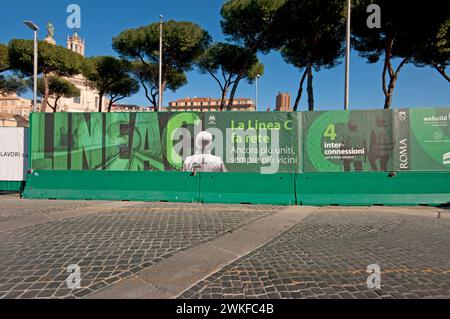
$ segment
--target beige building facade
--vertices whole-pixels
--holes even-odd
[[[119,113],[124,112],[141,112],[148,111],[148,109],[147,108],[143,108],[137,105],[119,104],[113,104],[111,110],[111,112],[115,112]]]
[[[87,83],[85,78],[81,74],[70,78],[65,77],[63,78],[75,85],[80,91],[80,96],[72,98],[61,98],[58,103],[58,112],[99,112],[99,96],[98,92],[90,87]],[[108,102],[104,97],[104,101],[102,111],[106,111]],[[54,102],[54,98],[49,98],[49,102],[52,106]],[[47,106],[47,112],[52,112],[54,111]]]
[[[188,111],[199,112],[220,111],[221,99],[207,98],[186,98],[170,102],[167,111],[172,112]],[[254,100],[247,98],[235,98],[233,104],[232,111],[256,111],[256,106]],[[226,100],[225,105],[228,105],[229,100]]]
[[[23,117],[28,118],[30,113],[32,109],[32,102],[31,100],[20,97],[15,94],[9,95],[0,95],[0,113],[5,113],[7,114],[23,116]]]
[[[16,115],[8,113],[1,113],[0,111],[0,127],[28,127],[29,123],[28,119],[23,116],[19,115]]]
[[[87,83],[87,81],[84,76],[80,74],[69,78],[64,76],[64,78],[76,86],[80,91],[80,96],[73,98],[61,98],[58,103],[58,112],[99,112],[99,96],[98,91],[90,87]],[[85,42],[76,32],[72,35],[67,37],[66,48],[83,56],[85,55]],[[102,111],[107,111],[108,100],[104,97],[103,102]],[[52,37],[48,37],[44,40],[52,44],[56,43]],[[49,102],[52,106],[54,103],[54,99],[50,98]],[[47,106],[46,111],[49,112],[53,112],[54,111]]]

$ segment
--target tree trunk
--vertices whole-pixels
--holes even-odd
[[[152,93],[152,104],[155,110],[157,110],[158,105],[157,100],[157,95],[159,94],[155,94],[153,95]]]
[[[313,82],[313,73],[312,66],[310,63],[307,68],[307,75],[308,79],[307,83],[308,101],[308,110],[310,111],[314,111],[314,101]]]
[[[398,69],[398,71],[394,73],[394,74],[390,79],[389,85],[387,91],[387,93],[385,99],[385,104],[384,108],[386,109],[390,109],[392,104],[394,90],[395,90],[396,83],[398,79],[399,72],[404,63],[405,62],[402,62]]]
[[[245,61],[242,67],[240,72],[239,72],[235,81],[231,92],[229,101],[227,109],[229,112],[232,108],[233,104],[235,95],[240,82],[244,77],[245,79],[245,71],[243,70],[246,70],[249,64],[249,60]],[[257,44],[254,44],[250,49],[249,47],[250,52],[257,54]]]
[[[58,112],[57,111],[58,105],[58,103],[61,97],[57,97],[55,100],[53,108],[52,108],[54,113]]]
[[[157,109],[158,103],[157,99],[158,95],[158,88],[156,86],[152,86],[149,93],[150,95],[150,101],[155,111]]]
[[[49,98],[49,83],[47,74],[43,73],[44,91],[44,98],[41,104],[42,105],[41,112],[45,113]]]
[[[228,104],[227,111],[231,111],[233,106],[234,100],[235,95],[241,79],[242,79],[240,75],[236,78],[236,79],[231,92]]]
[[[393,39],[389,36],[386,41],[385,56],[385,61],[383,73],[383,90],[385,97],[385,102],[384,109],[390,109],[392,102],[393,87],[392,84],[394,73],[392,69],[391,60],[392,55]],[[389,75],[389,85],[387,88],[387,82],[386,77],[388,73]]]
[[[214,72],[209,69],[207,70],[208,72],[214,79],[218,84],[220,88],[221,92],[221,102],[219,108],[220,111],[223,111],[224,108],[226,103],[226,98],[229,87],[231,83],[231,76],[230,74],[228,80],[225,75],[225,71],[221,68],[222,75],[224,79],[224,83],[223,85]]]
[[[441,74],[444,78],[445,79],[449,82],[450,82],[450,76],[446,73],[445,68],[436,63],[433,63],[434,68],[440,73],[438,74]]]
[[[99,92],[99,101],[98,112],[101,113],[102,113],[103,109],[103,98],[104,94],[103,92]]]
[[[394,90],[401,70],[405,64],[406,64],[410,61],[411,57],[407,57],[403,59],[395,71],[391,63],[392,57],[393,39],[389,37],[386,42],[385,57],[385,61],[382,78],[383,82],[383,91],[385,95],[385,102],[384,109],[390,109],[392,104]],[[389,77],[389,84],[387,85],[386,75],[390,76]]]
[[[390,109],[392,104],[392,101],[393,89],[390,85],[387,94],[385,96],[385,100],[384,109]]]
[[[154,102],[150,96],[150,94],[149,90],[146,85],[144,80],[140,77],[138,77],[141,84],[144,89],[145,93],[145,95],[147,99],[152,105],[154,107],[156,106],[156,102]]]
[[[53,104],[53,106],[48,102],[47,101],[47,106],[49,106],[51,110],[55,113],[56,111],[55,112],[56,108]]]
[[[113,98],[109,101],[108,108],[108,113],[111,113],[111,110],[114,102],[115,102]]]
[[[306,78],[308,71],[307,73],[307,69],[306,68],[301,78],[298,92],[293,109],[293,111],[297,111],[298,109],[299,103],[301,99],[302,95],[304,82]]]
[[[222,112],[225,107],[226,102],[226,98],[229,88],[230,87],[226,85],[223,89],[222,92],[220,108],[220,112],[221,110]]]

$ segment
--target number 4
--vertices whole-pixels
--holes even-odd
[[[337,135],[336,132],[335,128],[335,124],[330,124],[326,130],[324,134],[324,137],[329,137],[332,141],[336,140]]]

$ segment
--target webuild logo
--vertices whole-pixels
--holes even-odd
[[[435,116],[424,117],[423,120],[426,123],[438,123],[447,122],[450,118],[450,113],[449,115],[445,115]]]
[[[450,152],[449,152],[443,155],[443,164],[446,165],[450,165]]]

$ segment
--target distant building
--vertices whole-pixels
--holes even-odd
[[[0,127],[28,127],[29,123],[28,119],[23,116],[19,115],[16,115],[8,113],[1,113],[0,111]]]
[[[291,111],[291,97],[289,93],[280,92],[277,96],[276,99],[276,111]]]
[[[220,111],[221,99],[207,98],[187,98],[183,99],[180,99],[173,102],[170,102],[167,111],[171,112],[186,111],[204,112],[215,111]],[[253,99],[245,98],[236,98],[233,102],[232,111],[256,111],[256,107]],[[228,105],[229,100],[226,100],[225,105]]]
[[[61,98],[58,103],[58,112],[99,112],[99,95],[97,90],[92,88],[87,84],[87,80],[82,74],[70,77],[62,77],[76,86],[80,91],[80,96],[72,98]],[[85,42],[76,32],[72,35],[68,36],[66,48],[83,56],[85,55]],[[45,41],[51,44],[56,45],[55,41],[52,34],[48,33]],[[104,97],[103,102],[102,111],[107,111],[108,100]],[[52,106],[55,99],[49,98],[49,102]],[[46,111],[49,112],[54,112],[51,108],[47,106]]]
[[[148,111],[148,108],[146,108],[139,106],[135,105],[119,104],[113,104],[111,108],[111,112],[141,112]]]
[[[74,52],[75,52],[83,56],[85,56],[85,41],[80,37],[79,36],[77,32],[76,31],[73,35],[69,35],[67,39],[67,48]]]
[[[0,95],[0,113],[8,114],[17,115],[21,116],[28,119],[30,113],[32,109],[32,101],[18,96],[15,94],[11,94],[9,95]]]

